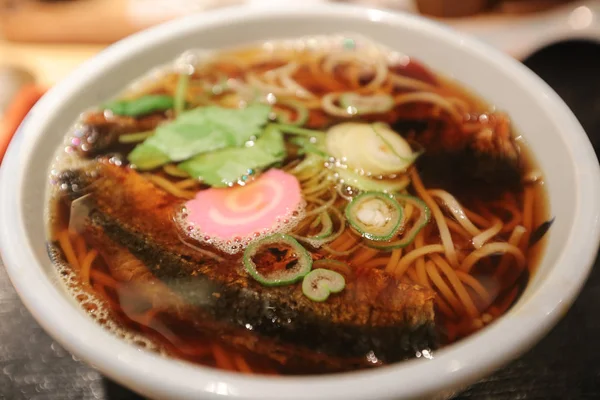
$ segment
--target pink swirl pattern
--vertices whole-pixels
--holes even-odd
[[[247,185],[233,188],[212,188],[198,192],[195,198],[186,203],[187,215],[186,222],[196,228],[204,235],[213,239],[228,240],[248,237],[260,234],[272,229],[290,219],[299,207],[302,201],[300,184],[294,176],[278,169],[271,169],[253,182]]]

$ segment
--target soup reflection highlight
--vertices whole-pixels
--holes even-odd
[[[437,350],[484,328],[502,316],[516,302],[534,270],[551,222],[547,215],[543,178],[522,141],[517,139],[509,117],[413,59],[362,38],[331,36],[272,42],[219,52],[190,52],[133,83],[117,98],[84,113],[67,136],[50,174],[49,252],[66,284],[83,308],[100,324],[130,342],[164,354],[208,366],[251,374],[316,374],[372,368],[416,357],[431,358]]]

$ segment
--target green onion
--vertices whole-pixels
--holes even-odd
[[[345,109],[351,108],[355,110],[357,114],[378,114],[387,112],[394,107],[394,99],[388,95],[382,95],[362,96],[355,93],[345,93],[340,96],[340,105]]]
[[[385,250],[390,251],[396,249],[405,247],[414,241],[415,237],[430,220],[430,211],[426,204],[421,200],[415,197],[407,195],[395,195],[395,198],[401,203],[409,203],[415,206],[419,211],[419,218],[411,228],[402,235],[402,239],[392,241],[382,242],[367,240],[366,243],[369,247],[375,248],[381,250]]]
[[[294,101],[288,100],[281,100],[276,103],[292,108],[296,114],[296,119],[292,121],[290,120],[289,116],[282,112],[277,113],[277,119],[280,123],[290,125],[297,126],[301,126],[305,124],[308,119],[309,115],[309,110],[305,107],[299,103]]]
[[[323,166],[323,160],[315,154],[308,154],[303,160],[290,171],[293,174],[299,174],[299,173],[310,169],[311,175],[315,169],[321,169]]]
[[[322,229],[318,233],[314,235],[308,236],[310,239],[314,239],[318,240],[325,239],[331,235],[333,230],[333,224],[332,220],[330,216],[327,212],[322,212],[309,227],[313,228],[313,229],[320,225]]]
[[[415,152],[409,157],[405,157],[401,155],[397,152],[393,146],[376,128],[382,124],[378,123],[373,123],[371,126],[373,131],[376,135],[390,150],[393,154],[401,160],[411,164],[425,151],[423,150]]]
[[[404,172],[415,161],[414,152],[407,141],[385,124],[374,125],[360,122],[346,122],[329,128],[326,135],[326,149],[329,154],[353,170],[361,170],[368,174],[378,176],[385,176]]]
[[[345,280],[344,276],[337,272],[326,269],[315,269],[306,275],[302,283],[302,288],[303,294],[311,300],[317,302],[322,302],[328,299],[331,293],[340,293],[345,287]]]
[[[146,132],[141,132],[125,134],[120,135],[118,139],[119,143],[128,144],[134,143],[138,143],[143,141],[154,134],[154,131],[144,131]]]
[[[378,192],[365,192],[356,197],[346,206],[345,213],[346,217],[352,228],[365,238],[374,241],[386,241],[395,236],[402,226],[403,220],[403,210],[400,205],[392,196]]]
[[[284,133],[298,136],[290,139],[290,141],[300,147],[303,153],[310,153],[318,155],[323,158],[327,158],[329,157],[325,150],[325,132],[303,128],[294,125],[275,123],[271,123],[270,125]]]
[[[181,73],[179,77],[174,100],[174,110],[176,116],[180,114],[185,109],[186,103],[186,97],[188,89],[190,78],[190,74]]]
[[[135,99],[127,100],[118,100],[105,104],[102,108],[109,110],[114,114],[124,116],[137,117],[161,111],[165,111],[173,108],[174,102],[173,98],[171,96],[163,95],[146,95]]]
[[[398,192],[406,188],[410,183],[408,176],[404,175],[396,179],[376,179],[363,176],[357,173],[344,168],[336,168],[335,171],[340,179],[344,181],[344,184],[363,191],[376,191],[390,193]]]
[[[291,284],[300,280],[311,271],[312,265],[312,257],[304,247],[289,235],[281,234],[274,234],[251,244],[246,249],[243,256],[243,263],[246,270],[252,277],[260,283],[266,286],[279,286]],[[285,269],[270,272],[266,274],[261,273],[258,268],[253,259],[260,251],[268,251],[269,248],[275,248],[281,250],[282,245],[286,247],[296,258],[295,262],[288,264]]]
[[[310,138],[305,137],[301,136],[290,138],[290,142],[296,145],[300,148],[299,153],[300,155],[305,154],[314,154],[320,157],[325,159],[329,158],[328,154],[322,149],[325,146],[320,146],[317,144],[311,142]]]

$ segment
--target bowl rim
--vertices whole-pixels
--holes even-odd
[[[109,47],[81,66],[67,79],[54,86],[34,107],[13,139],[0,170],[0,232],[0,247],[9,276],[27,308],[48,333],[72,353],[95,366],[112,379],[143,394],[171,398],[216,398],[225,395],[247,399],[275,399],[290,398],[313,399],[413,398],[459,386],[484,375],[523,352],[549,330],[568,309],[588,276],[600,241],[600,170],[594,151],[583,129],[571,111],[548,85],[519,62],[472,38],[423,17],[356,6],[332,4],[311,4],[262,7],[240,6],[193,15],[168,22],[133,35]],[[267,19],[292,15],[364,19],[426,31],[444,41],[468,46],[470,51],[499,66],[536,96],[562,135],[569,134],[568,151],[578,156],[578,163],[574,163],[577,208],[573,224],[574,231],[555,264],[563,266],[553,270],[530,298],[519,307],[519,312],[527,315],[527,323],[521,325],[516,317],[506,316],[487,328],[458,343],[436,352],[433,362],[413,360],[374,370],[321,376],[272,378],[243,376],[159,356],[129,344],[106,331],[81,312],[54,286],[51,278],[40,271],[25,228],[22,207],[23,190],[26,185],[22,165],[33,160],[36,140],[46,129],[46,117],[85,83],[101,75],[104,68],[127,56],[131,49],[149,47],[169,37],[176,37],[199,28],[231,24],[248,19]],[[477,354],[468,349],[486,350]],[[78,330],[69,329],[74,324]]]

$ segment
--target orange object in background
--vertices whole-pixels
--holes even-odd
[[[560,5],[575,1],[573,0],[415,0],[419,12],[423,14],[436,17],[449,18],[465,17],[488,11],[493,11],[505,14],[520,14],[536,12],[547,10]]]
[[[0,163],[1,163],[7,148],[11,140],[19,126],[27,114],[35,104],[42,96],[46,90],[38,85],[34,84],[27,84],[20,89],[15,96],[12,102],[8,107],[2,119],[0,126]]]
[[[128,0],[96,0],[51,2],[35,0],[26,0],[3,6],[0,0],[0,32],[5,39],[21,42],[50,43],[111,43],[149,26],[145,24],[139,25],[132,19],[128,11]],[[153,21],[150,25],[164,21]]]
[[[458,1],[454,0],[417,0],[416,3],[419,10],[422,14],[438,17],[461,17],[476,14],[485,10],[490,6],[491,0],[462,0]]]

